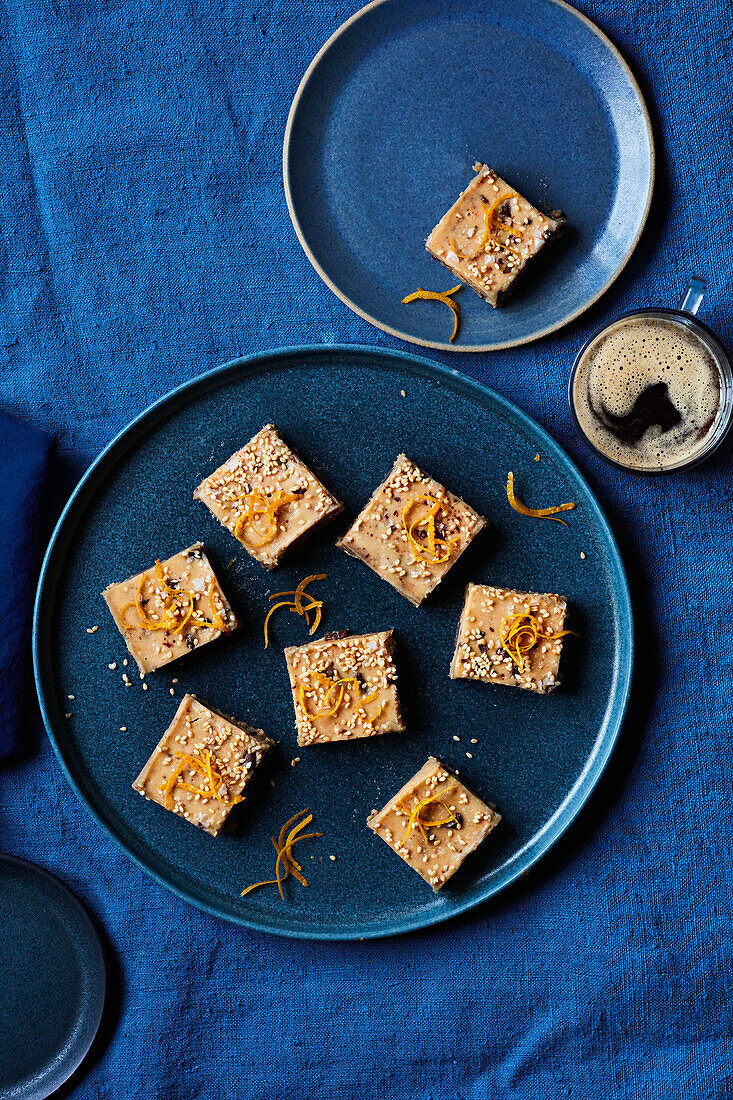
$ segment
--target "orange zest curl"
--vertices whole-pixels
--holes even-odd
[[[380,717],[384,709],[384,704],[380,704],[374,714],[369,716],[363,708],[376,699],[379,689],[366,696],[362,696],[361,687],[357,679],[353,677],[332,679],[318,672],[313,672],[312,677],[325,692],[318,711],[309,712],[306,700],[306,687],[301,685],[299,691],[299,699],[301,708],[308,717],[312,719],[329,718],[335,716],[340,709],[346,697],[346,685],[353,685],[356,707],[363,710],[366,722],[371,725]],[[337,691],[336,700],[333,704],[332,699]]]
[[[483,249],[491,236],[491,219],[495,204],[490,208],[484,205],[484,232],[481,241],[473,252],[465,254],[460,252],[453,237],[450,238],[450,247],[458,259],[473,259],[477,257]]]
[[[454,823],[458,828],[460,824],[455,812],[450,809],[445,800],[456,788],[452,786],[420,800],[409,811],[401,801],[398,806],[408,817],[407,829],[401,843],[405,844],[413,829],[417,828],[421,833],[426,844],[430,842],[425,829]],[[437,805],[442,806],[447,816],[436,819],[429,819],[423,816],[423,810],[430,805]]]
[[[212,754],[207,750],[202,750],[199,755],[188,754],[178,750],[173,750],[174,754],[180,759],[180,765],[177,765],[171,778],[176,774],[176,779],[171,787],[171,779],[166,788],[166,796],[172,798],[172,792],[177,782],[178,786],[207,800],[214,798],[223,805],[232,806],[244,801],[243,796],[236,796],[231,799],[221,797],[221,789],[224,781],[221,774],[213,762]],[[201,774],[208,783],[208,787],[201,787],[181,782],[178,777],[185,766],[189,766],[192,770]]]
[[[273,541],[278,531],[278,512],[285,506],[302,498],[302,492],[289,493],[279,489],[271,496],[267,495],[260,486],[245,495],[235,498],[243,503],[244,507],[237,518],[233,532],[235,536],[243,545],[258,548],[268,544]],[[248,526],[259,541],[253,541],[245,536],[245,530]],[[266,525],[266,529],[262,531],[262,520]]]
[[[509,225],[495,220],[498,209],[504,202],[516,196],[517,192],[510,192],[499,196],[490,204],[485,199],[481,198],[484,209],[484,231],[481,241],[473,252],[467,253],[460,252],[454,238],[450,237],[450,247],[459,260],[466,260],[475,259],[481,252],[489,241],[493,242],[497,247],[510,253],[516,257],[521,258],[517,252],[507,244],[500,241],[493,231],[503,229],[509,234],[513,234],[515,230]]]
[[[520,254],[505,242],[501,242],[495,235],[494,230],[502,229],[509,235],[515,234],[513,227],[505,223],[496,221],[495,216],[499,208],[503,203],[516,196],[516,192],[511,192],[498,197],[487,210],[490,221],[490,229],[489,234],[490,238],[497,247],[510,253],[518,259],[521,259]]]
[[[208,591],[208,601],[212,619],[208,619],[196,611],[197,593],[174,587],[168,582],[161,562],[156,558],[154,572],[155,583],[162,589],[163,595],[164,616],[159,619],[150,619],[146,612],[142,595],[144,583],[149,576],[149,572],[143,572],[138,583],[134,599],[122,605],[119,612],[119,617],[124,628],[130,630],[141,628],[151,631],[163,630],[175,634],[182,634],[187,627],[192,626],[211,628],[226,632],[227,626],[215,603],[216,579],[212,576]],[[130,622],[126,616],[129,608],[134,608],[137,615],[137,622]]]
[[[553,640],[574,633],[568,630],[563,630],[555,634],[544,633],[543,625],[527,605],[524,612],[506,617],[502,620],[500,627],[500,645],[509,655],[520,671],[524,671],[525,663],[525,656],[537,645],[540,640]]]
[[[294,613],[304,617],[309,627],[309,636],[313,635],[318,628],[321,620],[323,601],[317,600],[309,593],[304,590],[311,582],[328,579],[326,574],[309,575],[301,581],[295,590],[275,593],[270,596],[270,601],[282,596],[293,596],[292,600],[283,600],[273,605],[268,612],[264,624],[264,630],[265,650],[269,644],[268,626],[271,616],[278,608],[287,607]],[[315,612],[313,624],[310,623],[309,615],[311,611]],[[310,602],[306,605],[302,604],[304,596]]]
[[[448,291],[442,292],[429,291],[422,288],[418,287],[416,291],[402,299],[403,304],[411,303],[417,300],[435,300],[441,302],[450,308],[454,316],[454,324],[452,333],[449,339],[449,343],[454,340],[458,331],[460,312],[459,306],[452,300],[451,295],[455,294],[458,290],[462,289],[462,284],[459,284]]]
[[[302,872],[302,866],[293,855],[292,848],[296,843],[308,839],[320,837],[324,834],[318,832],[305,833],[301,831],[312,822],[313,816],[307,808],[293,815],[282,827],[277,842],[273,836],[271,840],[276,852],[275,879],[254,883],[243,890],[240,896],[244,896],[252,891],[266,885],[276,885],[283,901],[285,897],[282,884],[291,874],[303,887],[308,887],[308,882]]]
[[[426,493],[417,494],[404,505],[402,518],[404,530],[415,561],[421,561],[431,565],[442,564],[449,560],[452,545],[459,541],[459,536],[453,536],[447,539],[436,537],[435,528],[436,517],[440,511],[445,512],[445,489],[441,489],[440,497],[436,497]],[[422,501],[429,505],[428,511],[410,523],[408,518],[414,506]],[[426,526],[427,536],[425,544],[421,545],[416,539],[414,532]]]
[[[507,496],[509,503],[513,509],[522,515],[534,518],[550,518],[567,526],[566,522],[558,517],[556,513],[563,511],[571,510],[575,508],[575,503],[571,502],[565,503],[557,506],[539,509],[529,508],[520,501],[516,496],[514,492],[513,477],[513,472],[509,470],[506,488]]]

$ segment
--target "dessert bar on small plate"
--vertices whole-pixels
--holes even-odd
[[[544,215],[487,166],[477,162],[473,167],[477,174],[455,203],[431,232],[426,244],[427,251],[458,278],[496,308],[528,264],[559,231],[565,219],[558,211],[552,218]]]

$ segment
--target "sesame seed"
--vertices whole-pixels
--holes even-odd
[[[117,669],[117,662],[113,662],[108,664],[108,668],[113,671]]]
[[[87,633],[89,634],[93,634],[97,631],[98,631],[99,627],[98,625],[94,625],[93,627],[87,628]]]

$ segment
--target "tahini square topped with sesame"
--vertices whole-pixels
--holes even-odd
[[[299,746],[305,746],[342,740],[351,740],[404,730],[396,686],[397,674],[393,658],[394,641],[392,630],[372,634],[325,638],[305,645],[286,648],[285,654],[292,691]]]
[[[377,834],[436,891],[441,888],[500,821],[502,816],[475,795],[432,756],[383,808],[368,818],[367,825]]]
[[[463,678],[520,687],[540,693],[549,693],[558,686],[558,674],[563,635],[568,632],[563,630],[567,606],[565,599],[558,595],[549,593],[528,593],[485,585],[468,584],[450,673],[452,678]]]
[[[498,305],[528,263],[558,231],[565,220],[559,212],[553,217],[545,216],[488,167],[479,162],[473,166],[477,174],[455,203],[432,231],[425,245],[429,253],[494,307]]]
[[[341,512],[343,507],[281,438],[273,424],[267,424],[251,440],[201,483],[194,494],[238,540],[253,557],[268,570],[276,567],[285,551],[324,520]]]
[[[182,700],[173,720],[144,767],[132,785],[142,795],[214,836],[220,833],[234,805],[243,800],[242,793],[258,764],[273,742],[261,731],[231,720],[206,706],[188,693]]]
[[[220,636],[234,631],[239,624],[224,594],[201,544],[197,543],[125,581],[108,586],[103,596],[132,656],[143,673],[158,669]]]
[[[417,607],[437,586],[460,555],[487,522],[467,504],[420,470],[406,455],[400,455],[391,470],[347,532],[337,543],[349,554],[360,559]]]

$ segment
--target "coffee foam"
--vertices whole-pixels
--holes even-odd
[[[574,378],[572,398],[575,413],[582,430],[594,446],[615,463],[640,470],[664,469],[693,458],[705,445],[706,437],[715,420],[721,401],[721,375],[717,363],[701,339],[678,322],[652,317],[623,319],[602,332],[589,346],[579,364]],[[666,385],[669,399],[680,415],[679,423],[663,432],[658,424],[651,424],[636,443],[627,443],[609,427],[609,418],[629,416],[640,396],[661,383]]]

